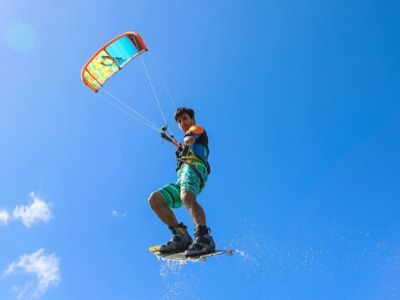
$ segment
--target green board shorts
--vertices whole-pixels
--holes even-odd
[[[193,192],[196,196],[201,193],[207,181],[208,175],[207,170],[203,163],[197,162],[192,162],[192,164],[199,172],[202,176],[203,180],[203,186],[201,189],[201,181],[199,177],[196,173],[188,164],[184,163],[181,167],[177,172],[178,179],[175,183],[171,183],[164,186],[157,191],[162,195],[168,207],[173,208],[178,208],[182,206],[182,202],[179,194],[183,191],[189,191]]]

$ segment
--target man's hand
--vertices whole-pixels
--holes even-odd
[[[184,144],[188,146],[192,145],[195,141],[195,138],[191,136],[188,136],[184,138]]]

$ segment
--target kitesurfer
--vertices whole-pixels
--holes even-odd
[[[203,127],[196,124],[195,115],[194,111],[189,108],[182,107],[177,109],[174,117],[184,135],[183,145],[181,145],[176,153],[178,165],[177,170],[177,182],[168,184],[151,194],[148,200],[151,207],[159,218],[168,226],[172,233],[172,239],[160,247],[160,252],[165,253],[180,252],[184,252],[186,256],[190,257],[212,252],[215,250],[215,243],[206,224],[206,217],[203,209],[197,200],[197,196],[205,187],[210,170],[210,166],[208,162],[208,157],[209,153],[207,133]],[[178,208],[183,205],[187,208],[195,225],[194,240],[190,236],[184,223],[179,223],[172,209]]]

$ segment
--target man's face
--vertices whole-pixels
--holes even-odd
[[[185,113],[179,118],[178,118],[177,122],[181,130],[185,133],[187,132],[192,125],[195,125],[195,119],[190,117],[187,113]]]

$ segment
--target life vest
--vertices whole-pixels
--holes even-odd
[[[178,170],[184,162],[200,162],[204,164],[207,170],[207,173],[210,174],[211,170],[210,165],[208,161],[209,152],[208,141],[208,137],[207,133],[204,128],[198,125],[194,125],[185,133],[185,137],[191,136],[195,138],[195,142],[192,145],[180,147],[176,152],[177,157],[178,161]]]

